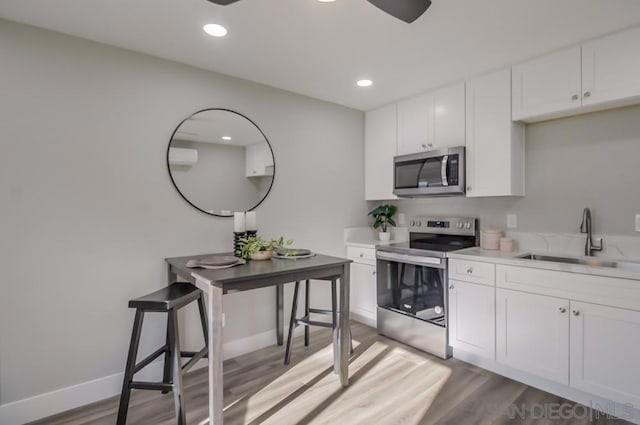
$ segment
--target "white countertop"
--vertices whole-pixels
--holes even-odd
[[[526,254],[534,254],[575,258],[585,259],[583,260],[634,262],[627,259],[623,259],[597,256],[593,257],[576,256],[575,254],[568,254],[552,252],[545,252],[524,250],[507,253],[494,250],[488,250],[477,247],[474,247],[448,253],[447,258],[478,261],[491,263],[559,271],[627,279],[640,280],[640,263],[638,263],[638,269],[634,270],[566,263],[547,261],[525,259],[516,257]]]
[[[392,239],[388,241],[379,241],[378,232],[370,227],[352,227],[344,229],[344,242],[346,246],[365,248],[374,248],[379,245],[388,245],[394,243],[399,243],[408,241],[408,229],[401,227],[393,228],[391,229]]]

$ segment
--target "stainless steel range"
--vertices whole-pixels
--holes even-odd
[[[451,354],[447,336],[448,273],[447,252],[477,246],[479,241],[477,219],[471,218],[428,217],[421,216],[409,218],[409,242],[377,247],[377,325],[379,333],[442,358],[449,358]]]

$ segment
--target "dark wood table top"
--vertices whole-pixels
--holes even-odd
[[[317,254],[313,257],[302,259],[292,259],[248,260],[246,264],[223,269],[212,270],[200,268],[190,268],[185,265],[189,260],[215,256],[230,256],[232,253],[219,253],[192,256],[168,258],[164,260],[170,265],[173,272],[185,279],[194,282],[195,278],[191,275],[194,273],[211,282],[212,285],[221,287],[226,291],[245,290],[308,279],[339,277],[344,273],[344,266],[353,261],[348,259]]]

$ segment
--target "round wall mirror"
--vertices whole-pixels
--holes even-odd
[[[249,211],[261,204],[270,191],[274,180],[275,164],[273,152],[265,135],[255,123],[241,114],[227,109],[213,108],[196,112],[177,126],[170,140],[167,153],[168,170],[172,181],[181,196],[190,204],[202,212],[221,217],[231,217],[235,211]]]

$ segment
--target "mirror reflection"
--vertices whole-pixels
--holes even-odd
[[[169,144],[167,158],[169,172],[174,185],[182,197],[194,207],[209,214],[226,217],[232,216],[234,211],[248,211],[257,207],[267,196],[273,183],[275,167],[272,149],[262,131],[248,118],[234,111],[223,109],[208,109],[197,112],[185,120],[176,128]]]

